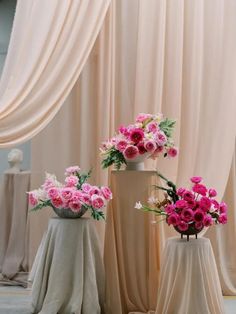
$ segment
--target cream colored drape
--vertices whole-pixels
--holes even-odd
[[[18,1],[10,43],[5,65],[0,85],[0,147],[10,146],[30,139],[46,126],[53,118],[60,108],[73,87],[87,59],[102,25],[110,0],[49,0],[34,0],[30,1]]]
[[[100,170],[100,164],[98,148],[102,140],[108,138],[119,124],[132,122],[138,112],[155,112],[162,111],[165,115],[176,118],[178,122],[175,137],[180,149],[179,159],[174,160],[160,160],[156,163],[149,162],[150,167],[158,166],[159,170],[177,180],[178,184],[187,184],[188,177],[199,174],[204,177],[206,183],[219,189],[219,200],[224,196],[229,203],[229,224],[218,229],[213,228],[213,237],[209,234],[214,250],[223,290],[227,294],[236,294],[236,254],[232,248],[236,238],[235,203],[235,191],[233,187],[235,180],[234,166],[231,166],[235,146],[236,86],[236,33],[236,2],[232,0],[194,0],[190,1],[160,0],[120,0],[114,2],[99,38],[87,64],[69,99],[59,114],[49,126],[32,141],[32,165],[34,176],[34,186],[38,185],[42,173],[47,170],[62,174],[65,165],[77,163],[84,168],[94,167],[93,181],[99,183],[107,182],[107,171]],[[32,217],[31,248],[36,249],[43,231],[47,224],[48,215],[43,212]],[[160,244],[162,246],[165,239],[171,232],[163,224],[161,236],[163,240]],[[100,224],[101,239],[103,239],[104,225]]]

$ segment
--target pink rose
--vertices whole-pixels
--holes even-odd
[[[170,215],[167,219],[167,221],[168,225],[172,225],[175,226],[179,224],[180,220],[180,217],[176,214],[174,213]]]
[[[184,200],[178,200],[178,202],[177,200],[175,204],[176,208],[180,208],[180,209],[188,207],[187,206],[187,202]]]
[[[170,147],[167,151],[168,158],[169,157],[176,157],[178,153],[178,149],[175,147]]]
[[[164,146],[167,142],[167,138],[164,132],[162,131],[158,131],[155,135],[156,141],[159,147],[160,146]]]
[[[66,187],[61,190],[61,195],[65,202],[66,201],[67,201],[71,199],[73,195],[74,190],[71,188],[66,188]]]
[[[168,204],[167,207],[166,205],[164,209],[166,213],[170,215],[171,214],[175,211],[175,205],[173,204]]]
[[[197,230],[201,230],[203,227],[203,223],[201,222],[195,222],[195,227]]]
[[[200,207],[205,211],[207,211],[211,208],[211,204],[212,204],[210,199],[204,196],[203,196],[199,202]]]
[[[36,206],[38,204],[38,200],[35,194],[36,193],[30,192],[28,194],[28,198],[29,202],[32,206]]]
[[[101,190],[102,194],[106,200],[108,200],[112,199],[112,194],[111,190],[107,187],[103,186],[102,188],[101,186]]]
[[[69,187],[73,187],[77,185],[78,183],[78,177],[73,175],[66,177],[65,182],[66,182],[66,186]]]
[[[47,192],[49,198],[52,199],[57,197],[58,195],[59,197],[59,193],[58,188],[52,187],[54,188],[49,188]]]
[[[193,209],[196,205],[196,202],[193,200],[188,200],[187,202],[189,207]]]
[[[55,184],[52,179],[46,179],[43,185],[43,189],[46,191],[48,191],[50,188],[55,187]]]
[[[190,179],[192,183],[195,183],[196,184],[201,182],[202,181],[202,177],[198,176],[192,176],[194,177],[190,177],[192,178]]]
[[[227,222],[227,214],[226,213],[222,213],[218,218],[218,222],[222,224],[226,224]]]
[[[67,168],[66,167],[65,175],[68,176],[75,174],[75,173],[80,171],[80,167],[78,166],[71,166]]]
[[[80,190],[75,190],[72,197],[72,201],[77,202],[81,201],[83,198],[83,192]]]
[[[137,146],[140,156],[141,155],[147,152],[147,151],[144,146],[144,143],[143,142],[139,142]]]
[[[130,135],[129,137],[131,141],[137,144],[138,143],[143,140],[144,136],[144,132],[143,129],[139,128],[135,128],[130,131]]]
[[[177,195],[182,197],[183,195],[186,190],[185,188],[178,188],[177,191]]]
[[[57,208],[59,208],[63,207],[64,204],[62,198],[59,196],[56,197],[51,200],[53,206]]]
[[[151,118],[153,116],[150,114],[141,113],[139,114],[138,115],[136,119],[136,122],[138,122],[142,123],[146,120]]]
[[[96,186],[92,186],[89,192],[89,194],[90,196],[95,195],[100,195],[101,193],[100,189]]]
[[[195,222],[203,222],[205,216],[204,212],[200,209],[197,209],[194,213],[193,217]]]
[[[123,153],[124,153],[125,158],[128,159],[134,159],[139,153],[138,148],[136,146],[130,145],[128,146],[127,146]]]
[[[88,193],[89,193],[90,189],[91,191],[92,186],[91,185],[87,183],[83,183],[81,187],[83,192]]]
[[[123,152],[127,146],[128,145],[127,141],[123,140],[120,140],[116,143],[115,148],[121,152]]]
[[[206,186],[202,184],[195,184],[192,189],[194,192],[199,194],[203,196],[206,196],[207,190]]]
[[[146,127],[149,132],[156,133],[159,129],[159,127],[157,123],[155,122],[151,122],[149,123],[148,123]]]
[[[213,224],[213,220],[211,216],[209,215],[207,215],[204,217],[203,224],[206,228],[207,227],[211,226]]]
[[[82,198],[82,202],[83,202],[88,205],[91,205],[91,199],[89,195],[85,194],[83,194]]]
[[[179,226],[177,226],[180,231],[184,231],[188,230],[189,225],[187,225],[189,224],[184,221],[180,221],[178,225]]]
[[[92,195],[91,200],[92,207],[96,208],[94,209],[99,209],[105,206],[105,204],[104,200],[102,196],[94,195]]]
[[[183,199],[187,201],[191,201],[194,200],[194,195],[191,191],[187,190],[185,190],[182,195]]]
[[[216,209],[219,209],[219,203],[215,200],[214,199],[212,200],[211,201],[213,205]]]
[[[228,212],[227,211],[227,204],[225,202],[221,202],[219,205],[219,209],[221,214]]]
[[[72,201],[70,202],[69,203],[69,208],[74,212],[78,212],[80,211],[82,206],[81,202],[77,201]]]
[[[119,133],[123,134],[126,138],[127,137],[129,136],[129,131],[127,127],[121,126],[119,128]]]
[[[151,153],[152,153],[156,150],[157,146],[154,140],[147,140],[149,141],[145,142],[144,146],[147,151]]]
[[[216,190],[211,188],[210,190],[209,188],[208,194],[209,192],[209,197],[213,197],[217,196],[217,194]]]
[[[181,214],[181,218],[186,222],[190,222],[193,218],[193,213],[192,209],[188,208],[186,208],[182,210]]]

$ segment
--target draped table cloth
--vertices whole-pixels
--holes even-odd
[[[169,238],[166,243],[163,256],[160,279],[160,286],[158,292],[158,300],[155,314],[224,314],[223,298],[217,270],[213,251],[211,245],[210,240],[206,238],[192,239],[188,242],[184,239],[176,238]]]
[[[0,224],[0,284],[9,285],[21,285],[25,287],[27,286],[28,267],[28,247],[27,243],[28,235],[27,227],[28,207],[27,196],[26,192],[29,191],[30,185],[30,172],[26,171],[11,173],[4,173],[3,182],[1,189],[0,200],[0,217],[1,215]]]
[[[104,259],[106,275],[106,313],[113,314],[142,313],[146,313],[151,309],[155,311],[156,305],[159,274],[159,238],[157,225],[152,224],[153,219],[153,215],[134,208],[136,201],[146,202],[153,189],[152,185],[158,183],[158,178],[155,171],[112,171],[111,178],[111,187],[113,194],[113,200],[110,202],[107,213],[107,220],[105,236],[105,246]]]
[[[94,224],[89,218],[72,219],[50,218],[48,229],[43,239],[33,266],[33,272],[29,279],[33,281],[32,292],[32,312],[44,314],[69,314],[98,314],[103,313],[104,295],[104,271],[98,239]]]

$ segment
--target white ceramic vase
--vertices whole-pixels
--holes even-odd
[[[148,157],[150,154],[148,153],[146,153],[142,155],[138,155],[136,158],[132,159],[126,159],[127,164],[126,166],[126,170],[140,171],[145,170],[144,163],[144,162]]]

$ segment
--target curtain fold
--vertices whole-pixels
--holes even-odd
[[[32,1],[18,1],[17,5],[12,34],[9,46],[6,62],[0,84],[0,147],[5,147],[26,141],[34,136],[50,122],[59,110],[72,89],[82,70],[100,30],[111,0],[67,0],[63,1],[55,0],[50,1],[50,6],[46,0],[34,0]]]

